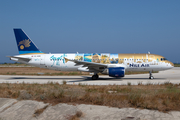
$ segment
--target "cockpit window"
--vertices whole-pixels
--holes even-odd
[[[162,61],[168,60],[165,58],[161,58],[161,62]]]

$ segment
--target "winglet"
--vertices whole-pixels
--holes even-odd
[[[66,63],[71,60],[69,60],[69,59],[64,57]]]

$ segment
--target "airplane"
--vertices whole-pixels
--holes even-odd
[[[125,76],[125,71],[148,71],[149,73],[149,79],[154,79],[153,75],[152,74],[153,71],[160,71],[170,69],[174,67],[174,64],[166,59],[166,58],[160,55],[148,53],[140,54],[131,54],[109,53],[67,53],[53,54],[49,53],[49,54],[44,53],[38,49],[38,48],[22,29],[14,29],[15,39],[16,37],[17,46],[19,51],[19,55],[11,56],[7,56],[11,60],[22,63],[38,67],[43,68],[61,71],[78,71],[89,72],[93,73],[92,78],[92,80],[97,80],[99,77],[98,73],[106,74],[104,75],[108,75],[111,77],[120,78]]]

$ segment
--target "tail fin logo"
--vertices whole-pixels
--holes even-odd
[[[27,41],[26,39],[21,41],[20,40],[18,47],[19,45],[21,50],[22,48],[22,50],[26,47],[30,47],[31,40],[30,42],[29,38]]]

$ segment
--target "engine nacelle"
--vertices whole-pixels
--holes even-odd
[[[114,77],[124,77],[125,73],[125,68],[123,67],[110,67],[112,68],[108,68],[108,70],[109,76]]]

